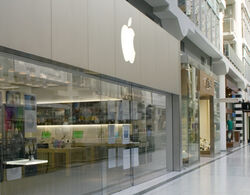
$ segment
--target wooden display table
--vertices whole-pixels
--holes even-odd
[[[130,148],[135,147],[139,147],[139,142],[130,142],[129,144],[115,143],[116,144],[100,143],[72,143],[70,148],[39,148],[37,149],[37,153],[39,158],[43,159],[47,156],[49,158],[48,167],[49,170],[54,170],[58,168],[57,164],[58,160],[56,156],[58,154],[63,154],[65,157],[65,168],[69,169],[75,162],[78,162],[74,159],[80,159],[80,163],[88,162],[91,163],[107,158],[105,151],[106,149],[113,148],[120,148],[124,147],[124,148],[128,147]]]
[[[37,149],[37,152],[38,156],[46,156],[46,154],[47,154],[49,158],[49,162],[48,165],[49,169],[54,170],[57,168],[56,158],[56,154],[63,154],[65,157],[65,168],[69,169],[71,167],[72,161],[72,155],[74,154],[81,155],[82,157],[84,156],[85,148],[79,147],[71,147],[69,148],[41,148]]]

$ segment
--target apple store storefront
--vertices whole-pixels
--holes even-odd
[[[91,40],[99,40],[99,36],[90,39],[85,50],[89,52],[88,61],[88,67],[75,66],[74,63],[67,62],[57,53],[57,59],[46,57],[38,57],[39,53],[33,55],[28,52],[17,51],[14,47],[1,47],[0,58],[0,194],[13,195],[40,195],[51,194],[55,195],[110,194],[130,187],[177,169],[180,161],[180,131],[179,127],[180,115],[178,107],[180,94],[180,75],[179,42],[169,34],[125,1],[115,1],[118,8],[114,9],[117,22],[112,28],[116,30],[117,34],[106,39],[116,39],[113,44],[95,45]],[[114,51],[115,55],[93,55],[93,48],[104,48],[102,52]],[[87,36],[99,35],[97,31]],[[119,10],[126,10],[122,12],[115,12]],[[116,63],[110,66],[111,61]]]
[[[167,128],[171,105],[171,98],[170,94],[124,82],[120,82],[98,76],[87,74],[83,71],[69,68],[64,68],[53,65],[30,62],[1,54],[0,59],[0,89],[1,105],[0,109],[1,119],[0,143],[1,155],[1,168],[0,172],[1,178],[1,194],[65,194],[102,193],[104,188],[108,194],[123,189],[169,171],[167,161],[171,160],[171,152],[167,151]]]

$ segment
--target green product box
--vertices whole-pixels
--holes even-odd
[[[47,131],[43,131],[45,132],[42,132],[42,138],[50,138],[51,136],[51,132]]]
[[[73,138],[78,138],[79,139],[83,138],[83,131],[73,131]]]

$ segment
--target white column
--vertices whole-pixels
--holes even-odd
[[[227,149],[226,144],[226,104],[224,103],[220,103],[220,140],[221,150],[224,151]],[[219,89],[220,89],[219,93],[220,98],[225,98],[226,96],[225,92],[226,88],[225,83],[225,75],[220,75],[219,78]]]
[[[244,113],[244,135],[245,133],[244,140],[245,138],[244,144],[247,144],[248,142],[248,127],[249,129],[248,124],[248,117],[247,113]]]

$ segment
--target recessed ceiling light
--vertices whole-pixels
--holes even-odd
[[[26,75],[28,73],[24,72],[19,72],[20,75]]]
[[[70,81],[66,81],[65,84],[70,84],[71,82]]]
[[[33,72],[32,74],[31,72],[30,77],[36,77],[36,76]]]
[[[48,77],[44,74],[40,74],[40,78],[46,79]]]
[[[11,89],[19,89],[19,87],[15,86],[11,86],[7,87],[0,87],[0,89],[6,90]]]

